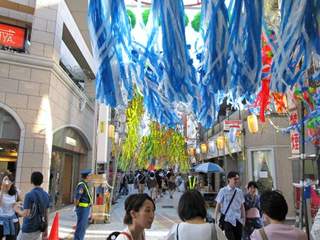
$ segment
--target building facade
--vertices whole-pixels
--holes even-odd
[[[95,64],[92,57],[86,19],[87,9],[87,1],[41,0],[0,1],[0,148],[0,171],[9,170],[15,174],[17,187],[25,194],[31,187],[30,178],[32,171],[41,171],[44,175],[44,182],[43,186],[53,197],[53,205],[58,208],[72,202],[74,188],[79,178],[79,173],[81,169],[94,167],[94,112],[95,106],[94,93]],[[23,40],[23,46],[17,46],[13,44]],[[23,37],[19,39],[18,33],[21,29]]]
[[[282,191],[288,202],[289,208],[289,217],[295,217],[294,205],[293,169],[293,163],[290,158],[291,154],[290,139],[289,134],[281,133],[273,126],[287,126],[288,124],[288,116],[275,115],[270,117],[274,125],[271,125],[268,121],[264,124],[259,126],[259,131],[254,134],[249,132],[247,121],[247,114],[244,112],[235,112],[218,124],[208,133],[209,151],[202,158],[216,163],[222,166],[226,173],[233,170],[239,171],[241,180],[241,187],[244,189],[249,181],[253,180],[259,183],[260,192],[266,189],[277,189]],[[239,129],[237,136],[234,141],[230,140],[229,130],[226,131],[225,122],[230,122],[234,121],[233,125]],[[226,180],[223,175],[215,174],[214,184],[216,189],[226,184]],[[223,148],[219,149],[218,144],[212,149],[210,146],[210,142],[216,143],[219,136],[226,136],[227,138]]]

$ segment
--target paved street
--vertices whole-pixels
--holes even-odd
[[[151,229],[146,231],[146,235],[147,239],[155,240],[162,239],[166,236],[169,230],[173,224],[180,221],[177,212],[177,207],[179,198],[182,193],[176,193],[173,199],[170,199],[168,193],[166,195],[156,202],[156,213],[154,221]],[[106,239],[109,233],[116,231],[120,231],[126,227],[122,224],[124,213],[124,203],[125,197],[121,197],[115,205],[113,205],[110,224],[98,224],[90,225],[86,233],[85,239]],[[72,205],[60,210],[60,220],[59,237],[63,239],[72,239],[74,230],[72,228],[76,221],[76,215],[74,214]],[[52,222],[54,215],[53,212],[50,217]]]

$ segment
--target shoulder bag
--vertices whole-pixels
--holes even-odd
[[[39,225],[40,223],[39,229],[41,232],[45,232],[46,231],[48,227],[47,215],[46,211],[47,212],[46,208],[41,206],[41,202],[40,197],[36,191],[35,192],[37,203],[35,201],[34,203],[36,206],[36,210],[39,215]]]
[[[260,230],[259,228],[259,232],[261,236],[262,240],[268,240],[268,238],[264,229],[265,228],[261,228]]]
[[[236,188],[234,192],[234,193],[230,201],[226,210],[224,214],[222,212],[220,215],[219,222],[219,226],[223,231],[224,229],[225,221],[225,217],[230,207],[231,203],[232,203],[237,191]]]

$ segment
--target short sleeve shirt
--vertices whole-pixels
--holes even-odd
[[[30,210],[30,214],[28,217],[24,217],[23,222],[22,228],[22,232],[26,233],[30,233],[39,231],[40,225],[40,214],[35,209],[34,204],[37,203],[40,205],[40,208],[46,211],[49,207],[49,197],[48,193],[43,190],[42,188],[38,187],[36,187],[25,195],[24,204],[24,209],[28,209]]]
[[[222,204],[220,212],[224,214],[231,200],[235,190],[237,191],[235,196],[225,217],[225,221],[230,223],[234,226],[236,226],[236,220],[241,221],[241,205],[245,202],[242,190],[238,188],[232,189],[231,187],[227,186],[220,189],[218,194],[216,198],[217,203],[218,203]]]

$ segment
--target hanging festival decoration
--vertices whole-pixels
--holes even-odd
[[[201,152],[202,154],[206,154],[208,150],[208,147],[206,143],[202,143],[200,146]]]
[[[248,128],[249,132],[253,134],[257,133],[259,129],[258,120],[256,115],[254,114],[250,114],[247,118]]]
[[[130,26],[128,17],[124,2],[124,0],[115,1],[111,0],[91,0],[89,3],[88,10],[89,28],[93,50],[93,54],[98,63],[98,71],[96,75],[96,98],[100,101],[114,107],[125,104],[127,100],[132,98],[133,94],[133,89],[130,71],[131,66],[127,67],[124,63],[129,63],[131,58],[131,37]]]
[[[261,43],[262,21],[262,17],[263,1],[235,0],[230,20],[230,30],[229,53],[229,60],[228,65],[230,66],[228,70],[228,79],[230,79],[226,91],[231,90],[231,100],[236,101],[237,98],[250,100],[257,89],[261,74]]]
[[[143,105],[150,118],[167,127],[175,128],[181,121],[180,117],[182,112],[190,115],[205,128],[210,128],[216,120],[220,105],[225,98],[236,108],[243,105],[244,100],[251,103],[256,96],[255,107],[259,107],[261,122],[265,121],[265,112],[269,111],[270,95],[278,112],[285,112],[285,101],[280,94],[297,82],[302,91],[295,94],[305,100],[310,113],[316,109],[315,95],[311,93],[313,89],[305,90],[302,83],[304,75],[310,64],[312,58],[319,55],[320,13],[320,2],[313,0],[292,0],[282,1],[280,27],[275,26],[279,17],[277,1],[271,1],[268,17],[263,15],[263,1],[238,0],[228,1],[220,0],[202,1],[202,13],[196,15],[191,24],[194,27],[201,29],[202,45],[195,47],[198,66],[190,56],[185,34],[185,26],[189,19],[185,16],[183,0],[153,0],[151,10],[146,10],[143,14],[143,21],[145,22],[146,42],[142,43],[131,39],[131,30],[134,26],[134,16],[126,8],[123,0],[90,0],[88,7],[89,26],[94,56],[98,63],[98,70],[96,76],[96,99],[113,107],[126,106],[133,96],[134,85],[143,97]],[[314,82],[320,82],[320,71],[316,71],[309,77]],[[264,31],[265,35],[261,36],[262,22],[264,22]],[[194,66],[199,67],[197,73]],[[260,93],[255,92],[260,87]]]
[[[223,0],[212,1],[206,0],[202,2],[202,26],[201,33],[203,40],[203,50],[200,56],[200,67],[199,71],[200,75],[200,87],[201,101],[199,104],[199,110],[198,119],[201,123],[203,127],[208,128],[215,122],[219,106],[223,100],[224,88],[227,83],[227,70],[228,50],[227,46],[229,38],[228,29],[228,12]]]
[[[221,136],[218,136],[216,140],[217,148],[219,150],[223,150],[225,148],[226,142],[226,137],[223,135],[219,135]]]
[[[122,154],[120,158],[118,163],[120,168],[124,170],[128,169],[131,163],[135,158],[136,149],[139,143],[139,128],[140,122],[142,118],[144,110],[143,109],[143,97],[136,92],[134,97],[129,103],[128,107],[126,111],[127,131],[127,136],[122,148]]]
[[[171,102],[187,102],[191,100],[194,92],[194,87],[196,84],[196,77],[194,68],[187,49],[184,24],[184,9],[183,0],[178,0],[174,1],[168,0],[153,0],[153,11],[154,17],[159,17],[160,21],[162,38],[162,48],[163,50],[162,57],[164,73],[161,80],[162,89],[160,89],[164,94],[167,99]]]
[[[280,92],[284,92],[288,86],[293,86],[297,81],[301,82],[305,72],[310,63],[310,45],[305,33],[304,27],[306,19],[305,16],[308,3],[314,1],[300,0],[302,1],[288,0],[286,1],[282,1],[281,8],[281,18],[280,31],[277,40],[274,58],[271,71],[272,75],[272,79],[270,87],[272,91]]]

